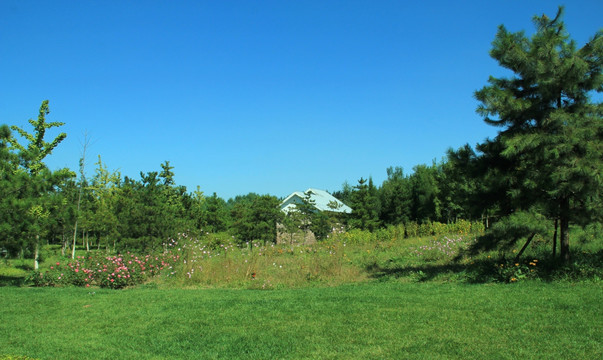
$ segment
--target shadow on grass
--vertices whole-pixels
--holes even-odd
[[[23,286],[25,282],[25,276],[16,276],[0,275],[0,287],[5,286]]]
[[[33,271],[33,266],[29,264],[19,264],[14,267],[16,268],[27,271]]]
[[[432,264],[428,263],[416,265],[406,265],[393,262],[382,264],[373,263],[365,267],[370,277],[381,280],[386,280],[390,278],[404,278],[414,281],[423,282],[433,280],[456,281],[475,284],[494,282],[505,282],[510,275],[501,273],[499,266],[503,264],[509,265],[515,263],[513,259],[497,258],[499,259],[490,258],[488,259],[476,260],[468,264],[463,264],[453,261],[446,264]],[[554,281],[561,280],[578,281],[582,280],[603,281],[603,249],[595,252],[577,252],[572,255],[572,260],[568,263],[561,262],[558,258],[554,259],[550,257],[539,256],[538,268],[532,277],[543,281]],[[522,264],[530,262],[530,258],[526,257],[518,262]]]
[[[494,281],[495,273],[495,262],[491,261],[479,261],[472,264],[461,264],[457,263],[441,264],[426,264],[401,266],[399,265],[383,266],[376,264],[372,264],[366,267],[370,277],[377,279],[384,280],[388,278],[407,278],[412,280],[421,282],[439,279],[447,278],[453,281],[462,281],[470,283],[485,283]]]

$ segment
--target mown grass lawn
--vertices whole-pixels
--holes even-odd
[[[140,288],[125,290],[66,288],[0,288],[0,355],[22,355],[44,359],[327,359],[425,359],[429,358],[492,359],[542,358],[547,359],[598,359],[603,357],[603,317],[602,313],[603,289],[600,283],[559,283],[526,282],[514,284],[483,284],[479,285],[428,283],[371,282],[362,284],[333,287],[262,291],[252,290],[199,289],[193,290]]]

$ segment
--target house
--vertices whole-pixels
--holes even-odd
[[[352,209],[326,191],[317,189],[310,188],[304,192],[295,192],[286,197],[281,203],[280,210],[288,214],[297,211],[296,204],[302,204],[306,201],[313,205],[316,211],[336,213],[351,213]],[[296,243],[311,244],[316,242],[316,235],[307,227],[303,228],[299,226],[299,230],[291,232],[286,230],[283,224],[277,224],[277,243]],[[339,231],[334,226],[332,231]]]
[[[337,213],[351,213],[352,209],[326,191],[317,189],[310,188],[303,192],[294,192],[282,201],[280,207],[281,211],[288,213],[296,210],[296,204],[303,204],[304,199],[308,199],[318,211],[327,211]]]

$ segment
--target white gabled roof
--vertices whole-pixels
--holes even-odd
[[[304,192],[297,191],[292,193],[282,202],[280,207],[282,211],[287,212],[297,209],[295,205],[301,203],[308,193],[310,196],[310,200],[314,201],[315,207],[320,211],[327,211],[343,213],[351,213],[352,209],[326,191],[317,189],[310,188]],[[328,205],[335,205],[335,209],[334,207]]]

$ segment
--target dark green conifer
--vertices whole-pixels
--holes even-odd
[[[509,188],[508,195],[513,201],[514,208],[523,210],[539,205],[551,219],[560,219],[561,256],[565,261],[569,261],[569,222],[582,224],[593,220],[602,221],[601,191],[603,184],[603,133],[602,104],[591,100],[592,93],[603,91],[601,68],[603,64],[603,32],[599,31],[587,44],[580,48],[570,39],[562,20],[563,10],[561,6],[556,16],[552,20],[545,15],[533,17],[537,32],[529,38],[522,32],[509,32],[501,25],[495,38],[490,54],[503,67],[512,71],[514,76],[506,78],[489,77],[489,84],[474,94],[481,103],[477,111],[488,123],[501,128],[496,140],[500,145],[500,155],[508,160],[512,166],[505,175]]]

